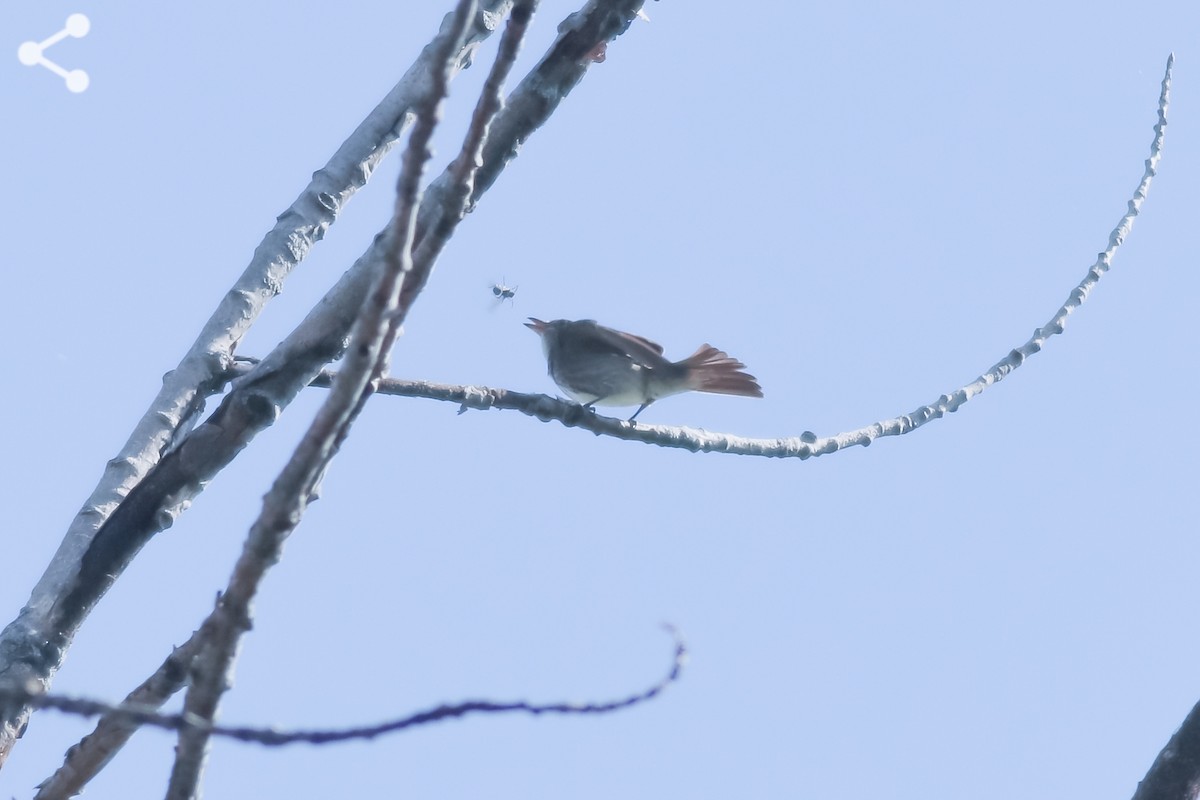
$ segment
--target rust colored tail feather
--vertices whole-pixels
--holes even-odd
[[[743,371],[746,365],[722,351],[708,344],[704,344],[691,356],[679,363],[689,368],[689,381],[692,389],[699,391],[751,397],[763,397],[763,392],[755,377]]]

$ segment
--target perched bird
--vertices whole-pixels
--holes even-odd
[[[746,365],[708,344],[703,344],[693,355],[675,363],[664,357],[662,346],[643,337],[609,328],[591,320],[557,320],[546,322],[532,317],[525,325],[540,334],[550,376],[569,397],[587,406],[598,405],[617,406],[640,405],[628,421],[633,421],[649,404],[663,397],[688,391],[696,391],[762,398],[763,392],[755,378],[743,371]]]

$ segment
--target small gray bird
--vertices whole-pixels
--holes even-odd
[[[665,358],[661,346],[643,337],[606,327],[592,320],[556,320],[547,322],[531,317],[526,325],[540,335],[550,375],[558,386],[571,398],[584,405],[640,406],[628,421],[633,421],[649,404],[663,397],[688,391],[698,391],[761,398],[764,393],[755,378],[743,371],[746,365],[708,344],[704,344],[692,355],[682,361],[672,362]]]

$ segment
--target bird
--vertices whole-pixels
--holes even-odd
[[[531,317],[525,325],[540,335],[551,378],[568,396],[585,406],[640,406],[628,420],[632,423],[643,410],[658,399],[687,391],[695,391],[761,398],[764,394],[755,377],[745,372],[745,364],[707,343],[686,359],[674,363],[664,356],[662,346],[643,337],[604,326],[593,320],[555,320],[548,322]]]

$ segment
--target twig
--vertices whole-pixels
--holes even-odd
[[[674,626],[664,625],[674,638],[674,650],[671,668],[661,680],[644,690],[615,700],[584,703],[563,702],[540,704],[527,701],[502,702],[479,700],[441,705],[400,718],[375,724],[341,729],[315,729],[286,731],[270,728],[211,724],[205,720],[185,713],[162,714],[149,707],[128,702],[115,706],[95,700],[48,694],[27,694],[22,699],[34,706],[88,717],[100,714],[138,726],[145,725],[173,731],[192,729],[199,730],[209,735],[269,746],[283,746],[301,743],[317,745],[372,739],[436,722],[475,714],[521,712],[537,716],[545,714],[582,715],[612,713],[652,700],[680,678],[687,662],[688,653],[685,642]],[[39,793],[38,800],[45,800]]]

